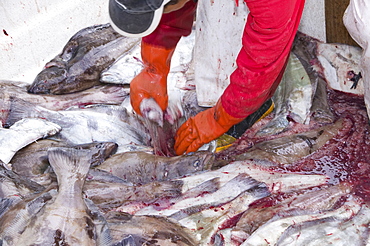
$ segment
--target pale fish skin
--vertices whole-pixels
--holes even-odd
[[[272,171],[259,165],[255,162],[246,160],[247,161],[235,161],[219,169],[189,176],[180,179],[183,183],[183,193],[195,187],[208,180],[219,178],[220,185],[223,185],[240,174],[243,173],[247,174],[256,180],[265,183],[272,193],[281,192],[286,192],[327,184],[329,177],[322,175],[317,175],[290,173],[286,173],[278,171]]]
[[[277,216],[281,218],[303,213],[310,213],[320,211],[326,211],[334,209],[337,204],[338,204],[350,194],[351,190],[349,186],[345,184],[341,184],[333,186],[320,186],[305,190],[301,190],[294,192],[282,194],[281,193],[274,196],[270,196],[263,200],[259,201],[258,205],[253,206],[243,214],[232,230],[231,235],[235,240],[241,243],[251,235],[257,229],[268,221]]]
[[[20,120],[15,123],[8,129],[0,128],[0,160],[7,164],[9,163],[16,152],[22,148],[35,141],[39,139],[47,137],[55,134],[61,131],[61,127],[55,123],[42,119],[29,118],[25,118]]]
[[[318,72],[323,73],[326,80],[329,86],[333,89],[349,93],[364,95],[364,85],[362,79],[359,80],[358,84],[356,89],[352,88],[353,83],[350,79],[349,72],[352,71],[356,74],[360,74],[358,73],[361,72],[360,62],[362,53],[362,49],[358,47],[344,44],[338,44],[318,43],[318,52],[317,56],[322,66],[323,70]]]
[[[369,245],[367,241],[369,238],[369,230],[368,226],[370,222],[370,209],[368,204],[364,204],[359,212],[352,218],[348,220],[338,220],[329,218],[319,223],[312,222],[308,222],[298,225],[290,226],[279,239],[276,245],[281,246],[297,246],[302,245],[309,246],[330,245],[345,246],[349,245],[354,246],[362,246]]]
[[[198,245],[212,245],[211,242],[212,238],[216,233],[221,225],[227,224],[228,221],[233,219],[237,215],[247,210],[251,203],[268,195],[269,192],[266,186],[262,185],[258,185],[242,193],[234,199],[225,204],[215,207],[203,210],[197,213],[191,215],[179,220],[179,223],[183,226],[189,229],[193,232],[194,237],[198,240]]]
[[[104,83],[121,84],[129,84],[133,78],[140,73],[144,66],[142,61],[141,54],[141,45],[139,44],[133,47],[128,53],[123,55],[118,59],[111,65],[101,72],[100,81]],[[181,83],[185,83],[187,79],[186,78],[185,74],[189,68],[189,65],[192,60],[192,51],[194,46],[195,38],[195,32],[193,32],[188,36],[182,37],[178,43],[172,57],[171,61],[170,72],[168,76],[168,80],[169,84],[174,84]]]
[[[40,106],[25,102],[21,100],[13,101],[12,111],[9,115],[8,120],[8,124],[12,124],[15,120],[27,117],[43,118],[60,125],[63,130],[57,135],[71,144],[84,144],[94,142],[114,142],[118,144],[118,148],[117,152],[120,152],[120,146],[133,143],[141,145],[148,145],[149,141],[149,137],[145,128],[135,115],[128,113],[125,107],[113,105],[109,106],[104,105],[99,107],[97,106],[79,109],[56,111],[46,109]]]
[[[19,237],[14,245],[51,245],[55,244],[64,245],[97,245],[98,237],[93,220],[88,213],[88,208],[82,196],[82,188],[90,166],[91,155],[89,151],[80,150],[65,148],[51,148],[48,155],[50,164],[57,176],[58,182],[58,192],[54,201],[46,204],[37,216],[32,220],[23,233]]]
[[[215,191],[211,193],[207,193],[194,197],[186,197],[178,199],[174,199],[169,203],[174,205],[171,205],[169,207],[162,210],[158,208],[151,206],[145,208],[134,214],[137,215],[154,215],[171,217],[177,220],[181,219],[182,217],[186,217],[200,210],[204,210],[212,207],[216,207],[229,202],[234,199],[242,193],[252,189],[258,186],[262,187],[266,185],[251,178],[245,174],[240,174]]]
[[[142,70],[144,66],[141,57],[141,44],[139,43],[133,47],[130,52],[122,56],[118,59],[112,64],[101,72],[100,76],[100,80],[102,83],[121,84],[130,84],[131,80],[139,74]]]
[[[295,54],[291,52],[289,58],[290,60],[285,71],[283,79],[287,80],[294,80],[289,83],[294,83],[295,85],[290,93],[288,101],[288,108],[290,111],[290,116],[295,121],[302,124],[309,124],[309,119],[310,109],[312,104],[313,92],[313,87],[311,83],[310,79],[305,69],[302,64],[298,58]]]
[[[310,79],[304,67],[296,55],[291,52],[288,61],[282,80],[274,93],[273,99],[275,106],[274,112],[275,114],[274,118],[261,129],[259,130],[258,134],[261,135],[277,134],[285,130],[289,125],[288,117],[290,117],[296,122],[303,124],[309,124],[309,119],[310,109],[312,104],[313,90]]]
[[[240,246],[257,246],[255,245],[263,246],[276,245],[279,239],[283,234],[290,226],[309,221],[316,221],[320,223],[322,219],[329,218],[333,218],[339,220],[344,220],[352,218],[354,214],[357,214],[360,210],[362,206],[362,200],[357,197],[349,196],[346,202],[338,208],[333,210],[323,211],[318,211],[310,213],[304,213],[300,214],[282,218],[277,217],[272,219],[260,227],[246,240]]]

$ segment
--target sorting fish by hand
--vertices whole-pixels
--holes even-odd
[[[198,105],[195,90],[180,85],[173,74],[178,73],[183,81],[192,59],[193,35],[180,39],[185,46],[176,48],[168,80],[169,107],[163,111],[153,98],[143,99],[140,109],[143,115],[136,114],[131,108],[129,83],[143,67],[140,54],[140,39],[122,37],[108,24],[84,28],[71,38],[58,56],[48,62],[30,86],[24,82],[0,80],[0,245],[96,245],[100,246],[181,245],[219,246],[264,245],[368,245],[370,232],[369,181],[370,126],[362,93],[355,94],[364,87],[358,68],[358,48],[327,44],[299,32],[296,35],[283,78],[273,97],[275,108],[270,114],[247,129],[229,148],[213,154],[212,141],[201,150],[175,157],[174,144],[176,132],[183,122],[207,109]],[[350,89],[355,79],[358,83],[356,89]],[[350,93],[339,91],[344,85]]]

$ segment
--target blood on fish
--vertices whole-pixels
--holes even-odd
[[[328,97],[330,105],[337,118],[344,118],[344,123],[343,127],[335,137],[327,142],[324,146],[310,155],[292,164],[288,167],[284,167],[285,170],[295,172],[324,174],[329,176],[329,183],[336,184],[343,182],[349,183],[354,188],[354,193],[362,198],[366,201],[370,201],[370,184],[368,181],[370,177],[370,162],[369,158],[370,148],[370,130],[369,119],[366,112],[366,108],[363,97],[352,94],[333,90],[329,90]]]
[[[223,223],[217,228],[220,230],[221,230],[234,227],[240,219],[242,217],[243,213],[239,213],[241,214],[238,214],[230,218]]]
[[[6,30],[4,28],[3,31],[4,35],[9,36]]]

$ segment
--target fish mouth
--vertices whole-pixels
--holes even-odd
[[[113,142],[105,142],[101,143],[98,147],[100,147],[103,151],[103,157],[106,158],[110,157],[111,156],[116,153],[116,152],[118,148],[118,144]]]
[[[29,92],[27,93],[38,94],[49,94],[54,93],[60,89],[61,85],[66,79],[68,76],[67,70],[64,68],[55,66],[51,66],[46,68],[38,74],[33,82],[29,87],[27,91]]]

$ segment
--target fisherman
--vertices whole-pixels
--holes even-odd
[[[237,67],[230,77],[230,83],[214,106],[201,112],[187,120],[178,130],[175,137],[175,150],[178,155],[196,151],[203,145],[219,137],[248,118],[259,119],[254,115],[272,96],[282,77],[296,32],[300,22],[305,0],[245,0],[249,12],[242,36],[242,47],[236,60]],[[141,101],[146,98],[153,98],[164,111],[168,106],[167,83],[167,76],[169,72],[171,58],[178,42],[182,36],[188,36],[191,32],[198,0],[109,0],[109,12],[113,28],[122,35],[132,37],[142,37],[141,48],[142,59],[145,66],[141,73],[134,78],[130,85],[131,104],[135,112],[141,115],[140,108]]]

